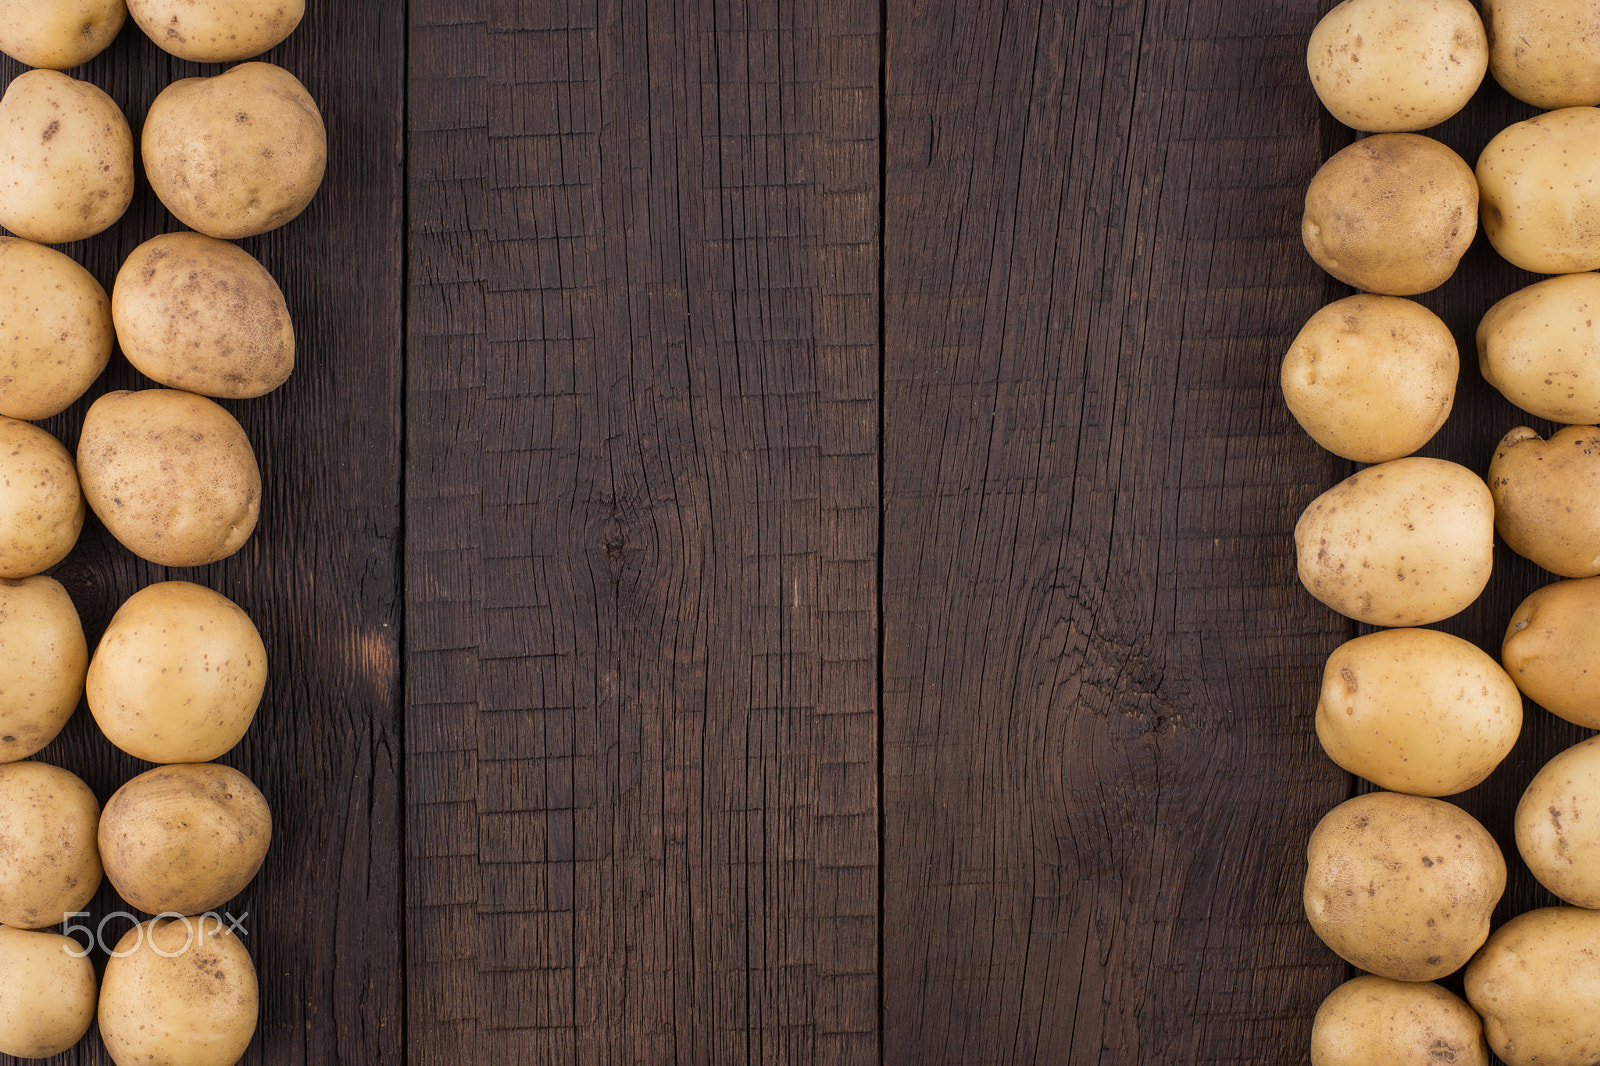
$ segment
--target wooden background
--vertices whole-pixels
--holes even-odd
[[[264,990],[252,1064],[789,1063],[1269,1063],[1302,1061],[1316,1003],[1348,974],[1302,919],[1303,845],[1318,817],[1359,787],[1317,748],[1310,721],[1324,656],[1356,631],[1297,586],[1290,530],[1306,502],[1351,471],[1295,428],[1277,389],[1278,360],[1307,316],[1350,291],[1317,271],[1297,239],[1301,194],[1318,164],[1355,136],[1320,111],[1303,70],[1304,40],[1325,6],[1308,0],[888,0],[878,5],[815,0],[314,0],[303,27],[269,56],[301,77],[325,110],[332,162],[319,200],[296,223],[245,244],[283,283],[302,341],[296,376],[270,398],[232,404],[258,449],[267,490],[259,532],[236,558],[182,575],[227,592],[259,621],[273,675],[256,728],[230,757],[272,800],[278,833],[264,871],[239,901]],[[1471,331],[1488,305],[1530,279],[1497,260],[1480,239],[1455,279],[1423,300],[1454,328],[1467,356],[1455,416],[1426,452],[1485,469],[1498,437],[1523,419],[1477,377]],[[170,572],[134,560],[94,524],[60,569],[94,641],[121,599]],[[1582,732],[1532,708],[1522,744],[1489,782],[1460,799],[1510,848],[1510,811],[1539,764]],[[206,69],[167,58],[131,28],[83,71],[139,120],[160,86]],[[110,750],[83,712],[43,757],[83,774],[103,800],[143,765]],[[1544,579],[1506,552],[1486,597],[1445,627],[1493,650],[1516,603]],[[69,250],[109,286],[122,257],[174,223],[144,187],[121,225]],[[1438,134],[1470,160],[1498,128],[1532,113],[1492,85]],[[1549,899],[1515,859],[1502,917]],[[72,447],[87,399],[47,425]],[[91,396],[139,381],[119,356]],[[62,1063],[108,1063],[94,1036]]]

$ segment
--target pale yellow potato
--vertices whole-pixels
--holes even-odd
[[[1498,253],[1514,265],[1536,273],[1565,274],[1600,268],[1600,153],[1593,147],[1600,139],[1600,110],[1593,107],[1568,107],[1513,124],[1495,136],[1481,152],[1476,167],[1484,232]]]
[[[1515,836],[1519,852],[1538,881],[1566,903],[1590,909],[1600,909],[1600,737],[1592,737],[1554,756],[1534,777],[1521,798],[1515,817]]]
[[[1302,241],[1315,262],[1334,277],[1367,292],[1407,296],[1432,290],[1450,278],[1475,235],[1478,222],[1479,190],[1471,168],[1448,147],[1428,137],[1409,133],[1381,133],[1362,139],[1336,153],[1317,172],[1307,189],[1302,225]]]
[[[1306,60],[1315,92],[1335,118],[1354,129],[1372,132],[1416,131],[1437,125],[1461,110],[1476,91],[1489,65],[1488,39],[1476,8],[1467,0],[1344,0],[1321,19],[1311,34]]]
[[[126,20],[128,11],[124,0],[0,0],[0,51],[32,67],[63,70],[80,65],[102,52],[116,36]]]
[[[107,877],[125,901],[146,913],[196,915],[226,904],[254,878],[264,860],[271,838],[271,817],[264,796],[244,774],[218,763],[163,765],[130,780],[109,799],[99,822],[99,848]]]
[[[1340,767],[1391,791],[1433,797],[1457,794],[1482,782],[1509,753],[1519,735],[1522,721],[1522,695],[1498,662],[1471,643],[1453,635],[1426,629],[1389,629],[1354,638],[1336,649],[1327,661],[1314,724],[1324,750]]]
[[[60,1054],[74,1046],[86,1033],[96,1014],[97,990],[94,969],[83,946],[65,935],[0,926],[0,1053],[26,1059],[44,1058]]]
[[[1510,548],[1546,569],[1565,577],[1589,577],[1600,575],[1600,430],[1592,426],[1567,426],[1546,441],[1530,428],[1520,426],[1504,436],[1490,464],[1488,482],[1495,501],[1496,529]]]
[[[109,298],[96,279],[68,256],[44,246],[16,238],[0,237],[0,337],[6,340],[0,347],[0,415],[32,421],[56,415],[83,394],[108,364],[115,338]]]
[[[1385,627],[1425,625],[1452,616],[1475,600],[1490,579],[1493,551],[1493,499],[1483,481],[1465,467],[1440,459],[1409,457],[1363,469],[1315,499],[1300,517],[1295,530],[1299,577],[1315,598],[1350,618]]]
[[[1477,331],[1477,348],[1483,377],[1513,403],[1534,416],[1569,425],[1593,425],[1600,422],[1600,274],[1585,272],[1549,278],[1526,287],[1496,303],[1483,317]]]
[[[1314,830],[1307,848],[1308,867],[1302,895],[1307,916],[1319,937],[1342,958],[1367,972],[1400,981],[1431,981],[1456,971],[1488,937],[1490,916],[1506,885],[1506,866],[1498,846],[1481,824],[1459,808],[1437,799],[1381,792],[1354,797],[1330,811]]]
[[[88,658],[86,639],[75,608],[65,589],[51,577],[35,576],[20,580],[0,579],[0,763],[14,762],[38,752],[57,736],[71,716],[83,694]]]
[[[167,566],[199,566],[234,554],[255,530],[261,495],[260,474],[251,446],[241,426],[227,411],[208,399],[186,392],[156,389],[137,392],[113,392],[100,397],[86,413],[78,449],[78,466],[89,505],[117,540],[142,558]]]
[[[14,78],[0,99],[0,224],[19,237],[48,245],[76,241],[101,232],[121,218],[132,199],[135,183],[132,135],[126,119],[117,104],[98,87],[51,70],[31,70]]]
[[[98,1010],[99,1032],[116,1066],[156,1064],[163,1066],[232,1066],[245,1054],[258,1021],[259,997],[255,968],[243,943],[217,917],[158,918],[128,932],[112,951],[105,968]]]
[[[1452,410],[1460,361],[1453,335],[1437,316],[1411,299],[1365,294],[1341,299],[1319,310],[1300,331],[1283,361],[1279,380],[1291,413],[1318,444],[1337,455],[1363,463],[1383,462],[1411,454],[1432,439]]]
[[[1479,1018],[1463,1000],[1438,985],[1425,982],[1401,982],[1368,975],[1345,982],[1325,999],[1313,1021],[1310,1058],[1313,1066],[1488,1066],[1488,1052]]]
[[[1464,979],[1467,1000],[1483,1019],[1488,1046],[1509,1066],[1593,1066],[1600,1057],[1600,912],[1570,907],[1549,907],[1525,912],[1499,927],[1467,968]]]
[[[97,647],[87,673],[87,702],[100,728],[114,745],[138,758],[157,763],[195,763],[212,761],[234,747],[250,726],[262,697],[267,677],[265,648],[257,629],[243,610],[222,594],[189,582],[167,581],[137,591],[116,612]]]
[[[1600,577],[1555,582],[1530,594],[1513,614],[1502,645],[1502,662],[1508,674],[1529,699],[1564,719],[1589,729],[1600,729]]]
[[[63,560],[77,542],[86,513],[84,499],[70,452],[46,431],[32,424],[0,416],[0,578],[16,579],[35,575]]]
[[[147,178],[162,203],[185,225],[216,238],[235,239],[276,229],[299,215],[313,199],[323,178],[327,153],[326,132],[317,106],[303,85],[288,70],[266,63],[252,61],[210,78],[189,78],[175,82],[162,91],[148,110],[142,134],[142,152]]]
[[[287,380],[294,366],[294,331],[281,289],[261,264],[237,245],[196,233],[183,232],[159,236],[139,246],[125,262],[115,281],[111,303],[118,341],[129,362],[159,384],[208,396],[239,399],[262,396]]]
[[[90,788],[68,771],[43,763],[24,761],[0,765],[0,856],[0,924],[26,929],[39,929],[61,924],[67,916],[83,910],[101,883],[102,868],[95,840],[100,809]]]
[[[1483,14],[1490,42],[1489,67],[1495,80],[1513,96],[1547,110],[1579,105],[1600,105],[1600,0],[1482,0]]]
[[[288,37],[304,17],[305,0],[127,0],[134,21],[162,49],[181,58],[204,63],[234,62],[259,55]]]

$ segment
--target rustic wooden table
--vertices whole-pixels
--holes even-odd
[[[455,1066],[537,1063],[1270,1063],[1302,1061],[1314,1007],[1347,972],[1302,920],[1303,843],[1319,816],[1358,788],[1318,750],[1310,720],[1323,657],[1353,631],[1296,584],[1290,530],[1304,503],[1351,471],[1294,427],[1276,386],[1280,354],[1315,308],[1350,291],[1318,272],[1299,246],[1300,195],[1319,162],[1354,136],[1320,111],[1303,71],[1304,39],[1326,5],[1312,1],[628,0],[314,0],[301,30],[267,56],[302,77],[326,113],[332,160],[320,199],[285,229],[244,243],[282,281],[302,339],[296,376],[270,398],[233,404],[261,456],[266,492],[259,532],[236,558],[175,573],[134,560],[95,523],[60,569],[94,640],[123,597],[171,573],[218,587],[255,616],[271,649],[272,678],[258,725],[230,757],[273,801],[278,836],[261,876],[237,902],[262,979],[261,1028],[246,1063]],[[1477,316],[1525,280],[1479,242],[1455,280],[1423,299],[1454,328],[1467,356],[1456,414],[1427,453],[1485,468],[1495,441],[1522,418],[1478,379],[1470,346]],[[131,28],[83,71],[139,120],[163,84],[207,69],[169,59]],[[1515,755],[1463,802],[1507,845],[1514,800],[1541,761],[1582,732],[1535,711]],[[103,798],[144,766],[113,751],[82,712],[44,758],[78,770]],[[69,249],[106,284],[137,242],[176,226],[144,187],[117,229]],[[1542,579],[1506,553],[1487,596],[1445,627],[1493,649],[1515,604]],[[1470,160],[1496,129],[1531,112],[1492,85],[1438,134]],[[1515,861],[1502,917],[1548,898]],[[47,424],[72,446],[87,401]],[[140,381],[120,357],[93,395]],[[108,1063],[95,1037],[60,1062]],[[95,915],[122,908],[104,888]]]

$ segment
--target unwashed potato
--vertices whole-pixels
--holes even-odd
[[[1407,456],[1428,442],[1447,419],[1453,404],[1459,367],[1458,351],[1452,333],[1437,316],[1412,300],[1363,293],[1337,301],[1317,311],[1299,333],[1283,361],[1280,378],[1286,401],[1295,418],[1317,443],[1339,456],[1368,464]]]
[[[157,1063],[163,1066],[232,1066],[245,1054],[258,1021],[259,997],[255,969],[243,943],[215,917],[159,918],[130,930],[119,942],[106,963],[98,1009],[99,1031],[116,1066]]]
[[[296,28],[304,14],[305,0],[129,0],[128,7],[136,23],[160,48],[181,58],[204,63],[234,62],[256,56],[282,41]]]
[[[32,67],[63,70],[85,63],[105,49],[116,36],[127,18],[127,5],[121,0],[0,0],[0,51]]]
[[[1506,885],[1506,867],[1499,848],[1485,829],[1466,812],[1441,800],[1382,792],[1358,796],[1331,810],[1315,828],[1307,849],[1308,867],[1302,896],[1308,918],[1320,938],[1343,959],[1376,975],[1402,981],[1431,981],[1452,973],[1466,962],[1488,937],[1491,914]]]
[[[1483,377],[1510,401],[1535,416],[1570,425],[1600,424],[1600,274],[1585,272],[1545,279],[1498,301],[1484,316],[1477,330],[1477,348]]]
[[[70,453],[48,432],[32,424],[0,416],[0,578],[16,579],[35,575],[63,560],[78,540],[86,513],[84,499]]]
[[[1363,469],[1315,499],[1298,520],[1295,533],[1300,579],[1316,598],[1347,617],[1386,627],[1423,625],[1453,616],[1477,598],[1491,573],[1493,546],[1493,500],[1482,480],[1465,467],[1440,459],[1409,457]]]
[[[1515,833],[1518,849],[1534,876],[1555,895],[1572,905],[1600,910],[1600,737],[1592,737],[1556,755],[1539,771],[1523,794],[1515,815]]]
[[[1589,729],[1600,729],[1600,577],[1556,582],[1530,593],[1512,616],[1502,646],[1502,661],[1508,674],[1528,698],[1562,718]]]
[[[118,220],[131,202],[135,184],[132,136],[126,119],[117,104],[98,87],[54,71],[33,69],[14,78],[0,100],[0,224],[20,237],[47,245],[75,241],[100,233]]]
[[[0,336],[6,339],[0,347],[0,415],[33,421],[59,413],[86,391],[109,362],[114,339],[110,302],[103,288],[89,272],[62,253],[25,240],[0,236]]]
[[[1512,95],[1541,109],[1557,109],[1571,106],[1600,104],[1600,0],[1481,0],[1490,42],[1489,67],[1496,81]]]
[[[1301,234],[1309,254],[1327,273],[1359,289],[1387,295],[1410,295],[1432,290],[1452,276],[1476,233],[1480,193],[1471,168],[1448,147],[1428,137],[1409,133],[1381,133],[1356,141],[1331,157],[1318,171],[1307,188]]]
[[[1600,1057],[1600,912],[1568,907],[1551,907],[1526,912],[1497,929],[1465,972],[1465,993],[1470,1004],[1482,1017],[1489,1046],[1509,1066],[1593,1066]]]
[[[1496,251],[1515,266],[1537,273],[1561,274],[1592,270],[1600,266],[1600,154],[1594,147],[1600,137],[1600,111],[1593,107],[1568,107],[1513,124],[1494,137],[1480,154],[1475,171],[1480,189],[1483,229]]]
[[[95,973],[86,951],[68,936],[0,926],[0,1053],[26,1059],[44,1058],[64,1053],[83,1038],[95,1016],[97,1000]]]
[[[199,566],[236,553],[256,527],[261,493],[260,475],[251,446],[241,426],[227,411],[208,399],[186,392],[156,389],[137,392],[113,392],[100,397],[86,413],[78,449],[78,465],[87,502],[118,541],[141,557],[165,566]]]
[[[102,868],[95,841],[100,809],[89,787],[67,770],[38,762],[26,761],[0,765],[0,857],[0,924],[26,929],[39,929],[63,923],[69,915],[83,910],[101,882]]]
[[[57,736],[71,716],[83,692],[88,659],[86,640],[75,608],[64,588],[51,577],[35,576],[20,580],[0,579],[0,763],[13,762],[38,752]]]
[[[261,264],[237,245],[196,233],[183,232],[159,236],[139,246],[123,265],[114,284],[111,306],[118,340],[130,363],[159,384],[208,396],[240,399],[261,396],[286,381],[294,366],[294,332],[281,288]]]
[[[1321,1005],[1313,1023],[1311,1042],[1311,1066],[1488,1066],[1488,1052],[1479,1018],[1463,1000],[1438,985],[1425,982],[1400,982],[1373,976],[1360,976],[1338,987]]]
[[[1488,482],[1495,501],[1495,527],[1510,548],[1546,569],[1565,577],[1589,577],[1600,575],[1600,430],[1592,426],[1567,426],[1546,441],[1528,427],[1515,428],[1502,439],[1491,462]]]
[[[268,63],[252,61],[210,78],[188,78],[173,83],[161,92],[148,111],[142,134],[142,154],[149,182],[164,205],[185,225],[216,238],[235,239],[276,229],[299,215],[314,197],[324,174],[327,152],[326,133],[319,110],[304,86],[290,72]]]
[[[1325,15],[1312,32],[1306,58],[1314,89],[1325,106],[1341,122],[1356,129],[1373,132],[1416,131],[1436,125],[1458,112],[1475,93],[1489,65],[1488,41],[1476,8],[1467,0],[1344,0]]]

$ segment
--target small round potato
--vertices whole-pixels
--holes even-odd
[[[250,444],[241,426],[228,412],[210,400],[186,392],[156,389],[137,392],[113,392],[100,397],[86,413],[78,450],[78,465],[88,503],[117,540],[140,557],[165,566],[200,566],[230,556],[240,548],[256,527],[261,493],[260,475]]]
[[[0,763],[14,762],[38,752],[57,736],[71,716],[83,692],[88,659],[86,640],[75,608],[62,584],[44,575],[18,580],[0,579]]]
[[[1600,274],[1587,272],[1554,277],[1530,285],[1497,302],[1484,316],[1477,331],[1477,348],[1483,377],[1513,403],[1534,416],[1569,425],[1593,425],[1600,422]]]
[[[1479,193],[1472,169],[1450,149],[1432,138],[1410,133],[1381,133],[1360,140],[1333,155],[1315,174],[1306,193],[1301,232],[1306,249],[1319,266],[1341,281],[1368,292],[1408,296],[1434,289],[1450,278],[1476,234]]]
[[[1525,912],[1498,929],[1467,968],[1464,978],[1466,997],[1483,1021],[1489,1046],[1508,1066],[1590,1066],[1600,1059],[1600,912],[1568,907],[1550,907]]]
[[[1466,812],[1441,800],[1390,793],[1373,793],[1355,797],[1333,809],[1317,826],[1308,845],[1308,866],[1303,897],[1307,916],[1320,938],[1343,959],[1376,975],[1402,981],[1432,981],[1453,972],[1464,964],[1488,937],[1491,914],[1506,886],[1506,868],[1502,854],[1490,834]]]
[[[35,575],[63,560],[78,540],[86,513],[84,499],[70,453],[48,432],[32,424],[0,416],[0,578],[16,579]]]
[[[1347,617],[1385,627],[1425,625],[1452,616],[1473,602],[1489,581],[1493,551],[1493,499],[1483,481],[1465,467],[1440,459],[1409,457],[1363,469],[1311,502],[1299,520],[1295,533],[1300,579],[1316,598]]]
[[[242,1058],[252,1039],[259,1018],[258,982],[251,959],[242,942],[215,917],[158,918],[130,930],[119,942],[106,963],[98,1009],[99,1030],[113,1061],[120,1066],[155,1063],[171,1066],[232,1066]]]
[[[1600,729],[1600,577],[1556,582],[1535,591],[1522,602],[1510,620],[1502,647],[1502,664],[1524,695],[1561,718],[1589,729]]]
[[[98,87],[51,70],[31,70],[15,77],[0,99],[0,224],[21,238],[49,245],[75,241],[100,233],[121,218],[132,198],[135,185],[132,135],[126,119],[117,104]]]
[[[1489,66],[1495,80],[1512,95],[1525,102],[1546,110],[1600,103],[1600,0],[1481,0],[1490,42]]]
[[[1373,976],[1360,976],[1343,984],[1326,998],[1317,1013],[1312,1027],[1311,1062],[1313,1066],[1488,1066],[1488,1052],[1479,1018],[1463,1000],[1438,985],[1425,982],[1400,982]]]
[[[1538,881],[1567,903],[1590,909],[1600,909],[1600,737],[1592,737],[1556,755],[1539,771],[1523,794],[1515,815],[1515,836],[1519,852]]]
[[[0,765],[0,857],[0,924],[26,929],[39,929],[57,925],[84,908],[101,883],[102,867],[95,840],[100,809],[90,788],[70,772],[48,764],[26,761]]]
[[[85,63],[104,50],[119,32],[128,15],[125,0],[52,0],[48,4],[36,0],[0,0],[0,51],[31,67],[65,70]]]
[[[1562,274],[1593,270],[1600,265],[1600,152],[1594,148],[1600,137],[1600,110],[1593,107],[1568,107],[1513,124],[1495,136],[1481,152],[1475,170],[1481,194],[1482,227],[1497,253],[1516,266],[1535,273]]]
[[[99,844],[106,875],[126,903],[151,914],[197,915],[229,902],[254,878],[265,857],[271,838],[270,814],[264,796],[244,774],[223,765],[209,763],[162,766],[134,778],[115,793],[107,803],[99,823]]]
[[[158,763],[206,763],[229,751],[243,736],[254,717],[266,684],[266,652],[259,633],[246,613],[225,596],[190,582],[172,581],[154,584],[135,593],[116,612],[98,645],[87,674],[87,702],[99,726],[114,745],[140,759]]]
[[[1282,364],[1281,384],[1289,408],[1302,427],[1324,448],[1342,457],[1365,463],[1383,462],[1409,455],[1428,442],[1444,423],[1452,408],[1459,367],[1458,351],[1452,333],[1437,316],[1412,300],[1378,295],[1357,295],[1331,303],[1314,314],[1297,336]]]
[[[297,27],[304,14],[305,0],[128,0],[128,7],[136,23],[161,49],[181,58],[204,63],[235,62],[257,56],[284,40]]]
[[[1521,426],[1504,436],[1490,464],[1488,482],[1495,501],[1495,526],[1509,548],[1564,578],[1600,576],[1600,431],[1592,426],[1567,426],[1546,441],[1534,430]]]
[[[150,106],[142,132],[142,152],[147,176],[160,201],[185,225],[216,238],[236,239],[276,229],[299,215],[313,199],[323,178],[327,152],[326,133],[320,113],[305,87],[290,72],[266,62],[245,63],[213,77],[183,79],[166,87]]]
[[[237,245],[196,233],[183,232],[159,236],[138,247],[123,265],[114,285],[111,305],[118,340],[130,363],[159,384],[208,396],[240,399],[262,396],[287,380],[294,364],[294,332],[281,288],[261,264]]]
[[[97,1000],[95,973],[86,951],[71,938],[58,934],[0,926],[0,1053],[26,1059],[44,1058],[64,1053],[83,1038],[95,1016]]]
[[[62,411],[87,390],[109,362],[114,339],[110,301],[96,279],[68,256],[44,246],[15,238],[0,237],[0,336],[7,339],[0,351],[0,415],[27,420],[47,418]]]
[[[1461,110],[1477,90],[1488,67],[1490,48],[1477,9],[1467,0],[1344,0],[1325,15],[1312,32],[1307,53],[1307,65],[1316,94],[1337,120],[1353,128],[1371,132],[1415,131],[1437,125]]]

